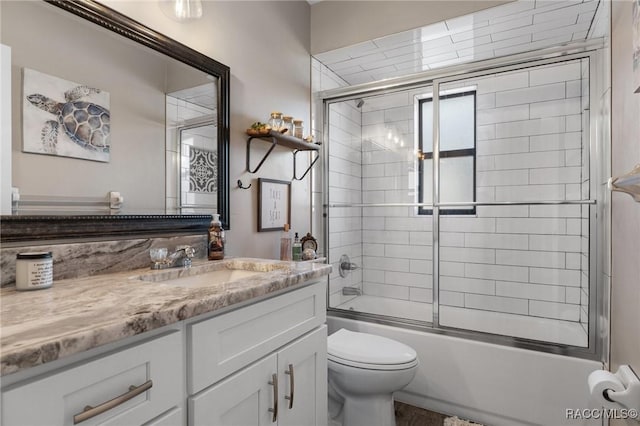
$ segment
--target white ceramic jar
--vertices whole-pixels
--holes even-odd
[[[16,290],[36,290],[51,287],[53,280],[53,265],[52,252],[27,252],[23,253],[18,253],[16,257]]]

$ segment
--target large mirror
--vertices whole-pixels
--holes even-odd
[[[20,200],[12,204],[12,215],[2,217],[2,241],[43,238],[33,230],[57,229],[51,238],[66,237],[84,227],[86,231],[74,236],[91,235],[90,228],[101,228],[106,234],[149,233],[172,230],[189,232],[206,225],[210,214],[218,212],[225,227],[229,228],[228,177],[229,110],[229,68],[93,0],[47,1],[1,1],[1,44],[11,47],[11,186],[19,190]],[[120,194],[123,203],[109,195],[112,191]],[[65,230],[67,223],[73,230]]]

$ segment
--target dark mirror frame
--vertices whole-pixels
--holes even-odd
[[[44,0],[44,1],[125,37],[213,76],[218,78],[218,121],[217,125],[218,155],[218,192],[217,197],[218,209],[224,229],[229,229],[229,161],[230,115],[229,103],[230,95],[230,68],[116,11],[93,0]],[[205,232],[211,220],[211,215],[124,215],[40,216],[1,216],[0,221],[0,242],[17,242],[77,238],[97,238],[167,234],[196,233]]]

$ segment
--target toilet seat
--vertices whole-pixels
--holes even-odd
[[[417,355],[414,349],[404,344],[391,339],[366,333],[354,332],[345,329],[341,329],[328,337],[328,360],[344,365],[357,368],[375,370],[399,370],[411,368],[418,364]]]

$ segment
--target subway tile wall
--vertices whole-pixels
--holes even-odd
[[[479,206],[475,216],[442,216],[440,223],[440,305],[568,321],[583,325],[585,345],[588,316],[589,207],[579,205]],[[478,201],[516,201],[577,200],[589,198],[589,102],[588,60],[563,63],[447,84],[442,90],[473,86],[477,92],[477,151],[476,180]],[[418,216],[412,207],[371,207],[362,209],[363,294],[428,303],[432,303],[432,220],[430,216]],[[362,111],[362,203],[411,203],[416,201],[416,174],[414,160],[414,96],[431,92],[430,87],[366,99]],[[345,202],[358,200],[356,185],[344,190],[335,196]],[[344,157],[336,163],[332,155],[329,170],[346,173]]]
[[[361,134],[361,114],[354,101],[350,101],[332,105],[329,111],[329,117],[331,141],[329,148],[329,203],[362,203],[362,185]],[[330,302],[331,306],[345,302],[349,297],[342,294],[342,288],[346,286],[361,288],[362,280],[362,269],[350,270],[344,278],[338,274],[340,257],[346,254],[352,263],[363,266],[362,249],[363,239],[362,224],[363,220],[361,208],[341,208],[329,210],[329,260],[333,266],[334,274],[330,279]]]
[[[331,167],[328,178],[329,184],[329,203],[361,203],[362,199],[361,124],[362,114],[354,101],[334,105],[330,111],[330,125],[331,143],[324,142],[323,149],[328,149]],[[346,254],[352,263],[362,266],[362,212],[360,208],[332,209],[328,214],[329,233],[329,262],[334,268],[329,277],[329,291],[330,297],[329,306],[335,307],[354,298],[354,295],[343,295],[342,288],[347,286],[362,289],[362,268],[352,271],[342,278],[339,273],[339,262],[342,255]],[[324,231],[323,204],[323,166],[322,157],[312,170],[312,189],[313,205],[312,230],[319,243],[319,254],[327,254],[322,236]],[[314,91],[327,90],[347,86],[347,83],[317,60],[312,59],[312,79]],[[323,106],[321,100],[314,99],[312,115],[312,131],[316,140],[323,140],[322,117]]]

